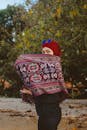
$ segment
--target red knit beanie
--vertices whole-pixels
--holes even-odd
[[[61,51],[59,46],[57,42],[49,39],[50,40],[44,40],[42,43],[42,48],[47,47],[51,49],[54,53],[54,55],[59,56],[61,56]]]

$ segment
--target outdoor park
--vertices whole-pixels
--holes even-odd
[[[47,39],[51,39],[56,40],[59,44],[61,48],[62,54],[61,59],[62,69],[64,77],[66,88],[68,90],[69,94],[68,98],[60,104],[62,108],[62,119],[59,125],[58,130],[87,130],[87,66],[87,9],[87,4],[86,0],[38,0],[34,1],[30,0],[24,0],[22,4],[21,3],[17,4],[9,5],[4,9],[0,9],[0,118],[0,130],[37,130],[37,119],[38,117],[35,110],[34,102],[27,103],[22,100],[20,92],[23,83],[16,71],[14,65],[16,60],[19,55],[24,54],[41,54],[41,44],[42,40]]]

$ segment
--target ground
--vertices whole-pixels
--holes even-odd
[[[37,115],[35,111],[34,105],[27,104],[22,102],[21,99],[4,98],[0,98],[0,130],[37,130]],[[86,114],[87,106],[87,100],[67,100],[61,104],[62,110],[62,119],[58,127],[58,130],[86,130],[87,126],[87,112]]]

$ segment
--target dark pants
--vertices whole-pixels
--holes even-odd
[[[55,99],[54,101],[55,97],[54,95],[43,95],[45,96],[41,96],[37,98],[36,97],[35,103],[36,109],[38,116],[38,130],[57,130],[57,127],[61,119],[61,107],[60,109],[59,104]]]

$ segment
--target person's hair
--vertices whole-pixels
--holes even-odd
[[[53,51],[54,55],[59,56],[61,56],[61,50],[58,42],[57,42],[53,40],[49,39],[47,40],[43,40],[42,43],[42,48],[47,47],[49,48]]]

